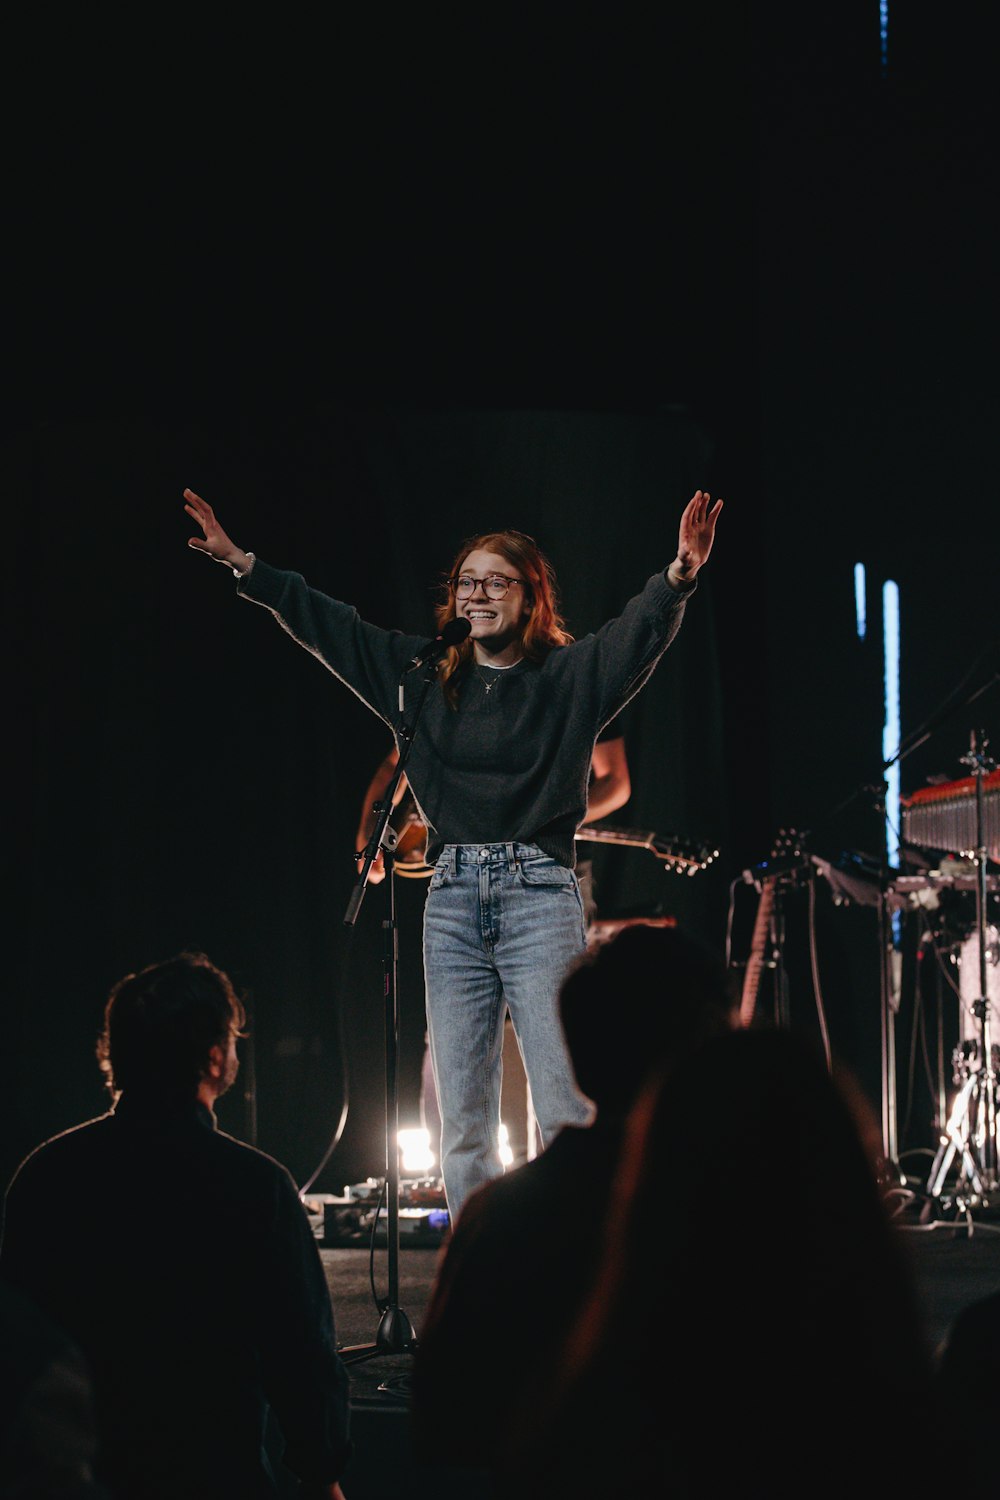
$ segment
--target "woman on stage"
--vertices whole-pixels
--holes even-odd
[[[709,557],[722,504],[698,489],[681,514],[677,554],[666,570],[655,572],[616,618],[577,642],[562,628],[553,569],[532,538],[511,530],[469,538],[458,550],[437,615],[439,630],[456,617],[469,622],[469,637],[446,653],[422,711],[406,764],[407,779],[427,829],[426,861],[434,866],[425,905],[424,948],[428,1031],[441,1120],[441,1165],[450,1217],[454,1223],[470,1191],[502,1171],[497,1143],[504,1020],[508,1009],[520,1049],[543,1148],[565,1124],[588,1124],[592,1107],[576,1088],[557,1013],[557,993],[566,968],[585,949],[585,921],[575,867],[575,836],[586,815],[591,760],[597,735],[644,684],[679,628],[698,573]],[[309,587],[300,574],[276,569],[233,543],[204,499],[185,489],[185,509],[201,528],[188,545],[234,570],[241,596],[263,607],[391,728],[399,746],[400,724],[414,708],[423,675],[407,671],[424,641],[361,621],[356,610]]]

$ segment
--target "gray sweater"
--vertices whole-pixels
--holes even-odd
[[[575,834],[585,817],[591,756],[597,734],[644,683],[680,627],[690,589],[676,592],[658,572],[619,614],[593,634],[551,651],[541,663],[523,662],[504,670],[470,666],[459,687],[457,708],[452,708],[437,681],[432,685],[422,708],[405,770],[416,802],[428,830],[426,859],[433,863],[445,844],[532,842],[568,868],[575,866]],[[282,626],[390,726],[400,746],[399,681],[425,640],[363,622],[354,608],[310,588],[299,573],[278,570],[259,560],[237,585],[241,596],[270,610]],[[411,726],[425,675],[419,668],[404,677],[404,721]]]

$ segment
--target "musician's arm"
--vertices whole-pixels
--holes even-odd
[[[594,748],[585,822],[590,823],[606,816],[624,805],[632,793],[624,737],[620,737],[598,742]]]
[[[357,853],[363,852],[374,830],[377,816],[374,810],[374,803],[382,798],[398,763],[398,751],[394,746],[379,764],[364,794],[355,843]],[[384,877],[384,865],[381,851],[369,870],[369,882],[377,885]],[[405,771],[400,778],[393,797],[393,807],[398,806],[408,786]]]

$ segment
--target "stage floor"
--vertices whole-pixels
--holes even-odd
[[[356,1456],[343,1483],[348,1500],[406,1500],[442,1495],[441,1477],[423,1474],[411,1458],[408,1437],[408,1376],[412,1366],[412,1355],[382,1355],[349,1364]],[[971,1235],[967,1227],[938,1224],[931,1228],[905,1224],[900,1230],[910,1248],[929,1335],[936,1344],[944,1336],[955,1313],[982,1296],[1000,1290],[1000,1223],[973,1221]],[[345,1349],[375,1344],[380,1318],[370,1281],[381,1299],[387,1295],[388,1251],[377,1247],[373,1262],[366,1248],[320,1248],[333,1300],[339,1344]],[[396,1257],[399,1285],[398,1307],[407,1315],[418,1341],[440,1252],[439,1248],[402,1246]],[[523,1339],[529,1351],[532,1328],[511,1328],[510,1337]],[[451,1500],[465,1500],[459,1492],[444,1491]],[[468,1500],[482,1500],[481,1490]]]

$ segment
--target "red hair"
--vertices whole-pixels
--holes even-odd
[[[525,584],[525,599],[530,609],[520,639],[523,656],[534,661],[540,661],[554,648],[568,644],[574,638],[566,631],[559,609],[558,593],[554,569],[533,538],[516,530],[504,530],[467,539],[461,546],[445,583],[447,595],[435,610],[438,631],[456,616],[456,598],[451,580],[459,574],[466,559],[474,551],[483,550],[502,556]],[[457,688],[463,672],[473,657],[473,643],[467,639],[460,646],[449,648],[438,675],[452,707],[457,706]]]

